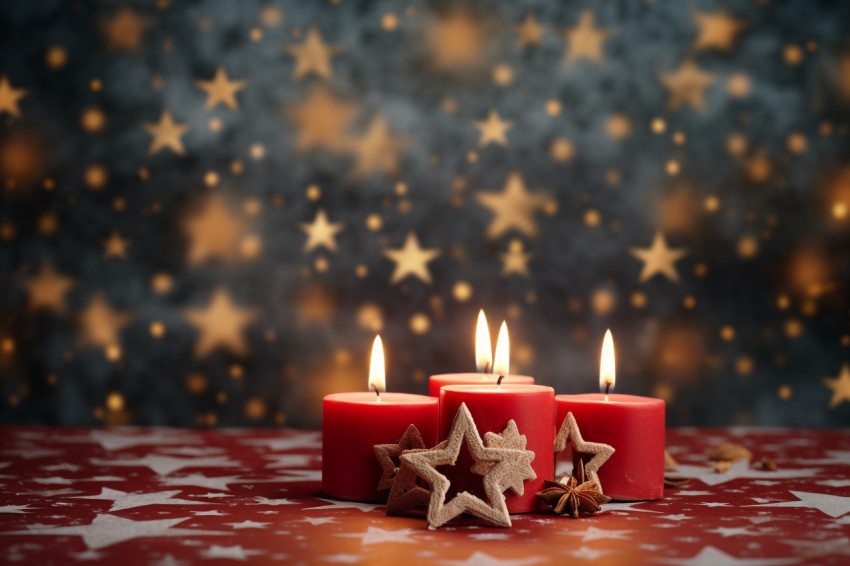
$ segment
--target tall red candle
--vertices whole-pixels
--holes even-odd
[[[453,373],[451,374],[439,374],[430,376],[429,381],[429,395],[433,397],[439,397],[442,387],[450,385],[494,385],[500,376],[495,374],[481,373]],[[535,384],[534,378],[530,376],[520,375],[506,375],[502,381],[502,384]]]
[[[519,433],[526,436],[527,441],[526,450],[534,451],[535,457],[531,464],[537,478],[524,483],[524,494],[520,497],[509,491],[505,493],[507,507],[510,513],[523,513],[544,509],[545,505],[534,493],[543,489],[543,481],[553,479],[554,467],[554,390],[550,387],[522,384],[505,384],[500,385],[456,385],[443,387],[440,394],[440,439],[445,439],[450,431],[454,417],[462,403],[466,403],[482,439],[486,432],[501,433],[512,418],[516,423]],[[451,482],[449,497],[464,490],[483,498],[482,477],[469,471],[473,463],[468,451],[462,450],[454,466],[446,467],[441,470]]]
[[[584,440],[611,445],[616,451],[600,468],[598,474],[604,494],[617,500],[640,500],[659,499],[663,497],[664,476],[665,424],[665,402],[660,399],[610,393],[615,383],[615,360],[613,340],[609,329],[603,342],[600,370],[600,386],[606,393],[575,395],[556,395],[556,426],[560,427],[568,412],[572,412]],[[579,455],[573,455],[574,463]]]
[[[332,394],[325,397],[323,401],[322,448],[323,452],[322,471],[322,486],[325,493],[335,498],[365,501],[386,501],[388,492],[378,492],[377,487],[383,472],[374,452],[374,445],[398,442],[411,423],[417,427],[426,445],[430,447],[436,444],[438,424],[438,401],[431,397],[399,393],[382,393],[385,389],[385,378],[383,349],[380,337],[376,337],[372,351],[369,379],[369,386],[375,391]]]

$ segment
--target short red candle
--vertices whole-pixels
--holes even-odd
[[[486,432],[501,433],[511,418],[515,421],[520,434],[525,435],[527,440],[526,450],[534,451],[535,457],[531,464],[538,478],[524,483],[524,494],[520,497],[509,491],[505,492],[507,508],[512,513],[532,512],[546,508],[545,504],[534,494],[543,489],[543,481],[553,479],[554,469],[554,391],[551,387],[523,384],[505,384],[499,385],[455,385],[443,387],[440,394],[440,440],[448,436],[456,413],[462,403],[466,404],[476,424],[477,429],[483,440]],[[473,462],[467,450],[462,449],[455,466],[447,466],[440,469],[451,482],[450,497],[459,492],[467,491],[483,498],[482,476],[474,474],[469,470]]]
[[[557,411],[556,426],[560,427],[567,413],[572,411],[584,440],[611,445],[616,451],[599,470],[598,474],[604,494],[617,500],[644,500],[659,499],[663,497],[664,478],[665,422],[665,402],[659,399],[620,394],[605,395],[599,394],[559,395],[555,397]]]
[[[481,373],[453,373],[449,374],[439,374],[430,376],[429,381],[429,395],[433,397],[439,397],[441,388],[448,385],[482,385],[495,384],[499,376],[495,374]],[[535,381],[533,377],[522,375],[507,375],[502,379],[502,384],[534,384]]]
[[[323,401],[322,441],[323,445],[322,478],[322,488],[325,493],[335,498],[362,501],[387,501],[388,491],[378,492],[377,487],[382,471],[374,452],[374,445],[398,442],[411,423],[416,426],[428,448],[437,444],[438,416],[438,400],[432,397],[400,393],[380,393],[380,402],[375,392],[354,392],[327,395]]]

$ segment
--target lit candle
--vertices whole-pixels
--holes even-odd
[[[420,395],[385,392],[384,350],[379,336],[373,343],[368,385],[372,391],[332,394],[323,398],[322,442],[323,446],[322,475],[322,488],[325,493],[335,498],[363,501],[386,501],[389,492],[377,490],[382,471],[374,452],[374,445],[398,442],[410,424],[416,425],[427,447],[437,443],[438,411],[437,399]]]
[[[521,497],[508,490],[505,494],[508,511],[512,513],[524,513],[543,509],[546,505],[534,494],[544,488],[544,480],[553,480],[554,466],[554,392],[553,388],[528,384],[506,383],[502,382],[472,385],[448,385],[443,387],[440,393],[440,438],[445,439],[450,432],[453,420],[461,404],[466,403],[482,439],[487,432],[502,433],[510,419],[515,421],[519,434],[526,437],[527,443],[524,449],[533,451],[536,455],[531,465],[537,477],[523,484],[524,493]],[[454,466],[444,468],[443,472],[451,482],[449,497],[464,490],[484,498],[482,477],[469,471],[473,463],[468,451],[462,450]],[[509,344],[506,326],[503,325],[493,370],[507,375],[509,367]]]
[[[616,451],[599,469],[598,474],[604,494],[618,500],[647,500],[663,498],[664,474],[665,419],[665,402],[659,399],[612,393],[616,382],[615,355],[612,335],[609,329],[603,341],[600,369],[600,394],[556,395],[556,425],[560,426],[568,412],[572,412],[584,440],[611,445]],[[581,456],[573,454],[574,463]]]
[[[504,375],[503,384],[519,383],[534,384],[534,377],[522,375],[508,375],[507,366],[500,368],[493,364],[490,333],[483,309],[478,314],[475,337],[475,354],[478,373],[457,373],[432,375],[429,379],[429,395],[433,397],[439,397],[441,387],[448,385],[469,385],[492,384],[496,382],[500,375]],[[507,325],[503,321],[497,343],[496,350],[507,348]]]

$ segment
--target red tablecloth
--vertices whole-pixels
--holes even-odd
[[[602,514],[574,519],[538,514],[513,516],[513,528],[490,528],[470,519],[439,530],[428,530],[422,518],[385,517],[382,506],[327,500],[320,492],[320,434],[315,431],[275,430],[199,430],[147,428],[91,429],[8,427],[0,429],[0,563],[57,564],[97,561],[121,565],[201,563],[374,564],[516,565],[597,561],[604,564],[649,563],[703,565],[734,564],[850,564],[850,431],[758,429],[673,429],[668,433],[668,449],[680,463],[679,474],[694,477],[688,488],[667,490],[662,501],[605,505]],[[726,439],[749,446],[756,459],[766,456],[778,463],[778,471],[757,470],[740,461],[726,474],[715,473],[706,462],[705,449]]]

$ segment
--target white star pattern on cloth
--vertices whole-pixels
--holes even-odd
[[[799,462],[810,465],[814,464],[819,465],[839,464],[850,465],[850,451],[828,450],[826,452],[828,458],[816,459],[804,459],[798,460]]]
[[[309,470],[282,470],[286,475],[277,479],[278,482],[321,482],[321,470]]]
[[[740,460],[733,463],[728,471],[721,473],[716,472],[712,466],[679,465],[676,469],[676,474],[700,481],[709,486],[714,486],[734,480],[743,478],[750,479],[769,479],[810,477],[816,475],[820,470],[815,468],[801,469],[782,469],[773,471],[751,468],[748,460]]]
[[[154,492],[150,493],[130,493],[103,487],[99,495],[86,495],[72,497],[76,499],[103,500],[114,501],[109,510],[110,512],[120,510],[152,505],[208,505],[211,503],[180,499],[173,499],[181,490]]]
[[[467,535],[472,539],[481,541],[496,540],[508,540],[511,538],[509,534],[505,533],[478,533],[476,534]]]
[[[358,563],[361,559],[361,557],[357,555],[347,554],[342,553],[340,554],[330,555],[319,557],[323,561],[332,563],[351,564]]]
[[[614,539],[629,540],[632,538],[627,535],[633,531],[627,530],[607,530],[594,527],[590,527],[585,531],[570,531],[566,534],[574,536],[582,536],[582,542],[587,542],[595,540],[609,540]]]
[[[807,556],[821,556],[831,554],[850,555],[850,538],[846,536],[840,538],[828,540],[808,541],[784,541],[802,551]]]
[[[244,521],[235,523],[226,523],[224,524],[230,526],[234,529],[258,529],[265,528],[272,523],[264,522],[256,522],[249,520]]]
[[[104,460],[95,458],[91,459],[92,464],[98,466],[120,466],[143,467],[149,468],[158,474],[164,476],[185,468],[216,467],[237,467],[241,465],[231,460],[227,457],[189,458],[182,458],[153,454],[149,454],[141,458],[131,459]]]
[[[398,543],[408,543],[415,544],[421,542],[411,538],[411,536],[421,531],[407,528],[395,530],[387,530],[376,527],[368,526],[366,532],[358,533],[345,533],[335,535],[340,537],[359,538],[362,545],[391,542]]]
[[[30,508],[30,504],[26,504],[24,505],[10,505],[0,506],[0,513],[19,514],[25,514],[26,510]]]
[[[160,478],[160,483],[167,486],[191,486],[212,489],[217,489],[223,491],[229,491],[228,485],[235,483],[246,483],[252,480],[242,480],[237,476],[224,476],[210,477],[196,473],[183,476],[166,477]]]
[[[386,506],[383,504],[376,504],[360,503],[351,501],[347,501],[319,498],[315,499],[329,503],[330,505],[306,508],[303,510],[331,510],[351,508],[352,509],[358,509],[364,512],[369,512],[375,509]]]
[[[582,546],[575,550],[567,551],[566,554],[574,558],[577,558],[589,560],[596,560],[601,557],[611,553],[611,551]]]
[[[750,530],[749,527],[734,527],[730,528],[726,527],[718,527],[720,528],[706,530],[705,532],[720,534],[724,538],[732,536],[754,536],[763,534],[759,532]]]
[[[226,546],[212,545],[209,549],[203,550],[199,553],[205,558],[227,558],[236,560],[245,561],[248,557],[263,554],[263,551],[243,548],[241,545],[231,546]]]
[[[798,498],[798,501],[787,501],[763,504],[749,507],[783,507],[806,508],[816,509],[834,518],[836,518],[850,512],[850,497],[846,497],[817,493],[797,491],[789,491],[792,495]]]
[[[49,535],[60,536],[77,535],[82,537],[83,541],[89,549],[98,549],[107,547],[117,543],[142,537],[228,535],[230,532],[179,528],[171,528],[176,524],[186,521],[188,517],[142,521],[135,521],[107,514],[98,514],[89,525],[60,526],[46,525],[41,526],[29,525],[27,530],[0,532],[0,535]]]
[[[200,442],[197,437],[179,433],[161,431],[145,434],[140,434],[118,433],[100,430],[92,430],[89,434],[91,440],[101,445],[104,450],[110,451],[121,450],[132,447],[158,445],[175,445],[196,444]]]
[[[266,465],[265,468],[299,468],[308,467],[313,459],[313,456],[304,454],[269,454],[263,456],[274,461]]]
[[[16,456],[26,459],[32,459],[58,455],[63,452],[59,450],[49,449],[25,448],[18,448],[14,449],[6,449],[1,452],[5,455]]]
[[[27,479],[26,481],[30,481],[41,484],[68,485],[75,483],[86,482],[98,482],[96,483],[106,482],[125,481],[126,478],[118,476],[95,476],[90,478],[68,478],[58,477],[36,478]]]
[[[206,511],[194,511],[193,514],[195,516],[228,516],[229,514],[220,512],[219,510],[210,510]]]
[[[299,432],[287,437],[274,437],[259,439],[241,440],[242,443],[254,446],[263,446],[272,451],[286,451],[305,448],[321,448],[321,432]]]
[[[765,566],[791,564],[798,562],[798,559],[774,558],[736,558],[719,550],[711,546],[706,546],[696,555],[688,559],[666,559],[662,558],[654,559],[658,562],[680,566]]]
[[[74,558],[79,561],[101,560],[103,558],[103,554],[98,552],[95,550],[88,550],[78,553],[71,553]]]
[[[830,487],[850,487],[850,479],[846,479],[840,480],[835,479],[831,480],[827,480],[815,482],[819,485],[822,485]]]
[[[305,522],[309,523],[314,526],[319,525],[331,523],[335,523],[336,519],[329,517],[306,517],[297,521],[298,522]]]
[[[500,559],[484,553],[477,551],[464,560],[448,560],[442,561],[439,563],[451,566],[524,566],[541,562],[543,558],[535,557],[529,557],[518,559]]]
[[[64,471],[78,471],[81,467],[73,464],[67,463],[60,463],[62,464],[48,465],[41,466],[41,470],[42,469],[49,472]],[[1,464],[0,467],[4,467]]]
[[[151,563],[150,566],[182,566],[187,563],[178,560],[171,554],[166,555],[160,560]]]
[[[291,505],[297,502],[284,498],[276,499],[272,499],[262,496],[254,497],[254,501],[258,504],[274,506],[287,505]]]
[[[637,505],[648,503],[647,501],[636,501],[638,502],[606,503],[602,505],[602,512],[636,512],[661,513],[656,511],[634,507]]]

